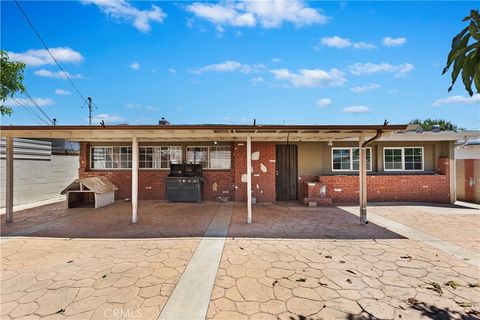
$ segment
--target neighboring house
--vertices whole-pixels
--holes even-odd
[[[42,140],[14,139],[14,157],[15,161],[14,172],[14,205],[21,205],[39,201],[58,199],[60,198],[60,191],[69,183],[78,176],[79,161],[78,148],[74,143],[66,142],[63,140],[52,140],[48,141]],[[0,207],[5,207],[5,143],[5,139],[0,139],[0,188],[1,192],[0,197]],[[54,144],[58,148],[51,148]]]
[[[456,167],[457,200],[475,203],[480,203],[480,139],[468,140],[464,140],[458,143],[455,149]]]
[[[221,196],[236,201],[247,201],[246,175],[247,137],[251,139],[252,162],[251,191],[257,203],[287,200],[301,200],[318,197],[318,190],[309,187],[308,181],[325,186],[328,201],[322,204],[349,202],[358,203],[359,195],[359,139],[369,139],[384,127],[384,135],[367,147],[367,193],[369,201],[410,201],[444,203],[455,202],[455,179],[452,171],[454,155],[454,142],[466,135],[479,136],[478,132],[426,132],[404,131],[408,126],[339,126],[293,125],[281,126],[213,125],[161,125],[135,126],[122,125],[105,127],[93,126],[31,127],[17,126],[1,127],[4,132],[11,136],[43,137],[61,137],[80,142],[80,154],[79,177],[105,176],[119,188],[116,194],[117,199],[132,198],[132,180],[138,181],[138,199],[165,200],[165,178],[169,173],[170,162],[202,163],[204,170],[204,176],[207,181],[203,189],[203,199],[216,200]],[[133,147],[138,143],[138,177],[132,178]]]

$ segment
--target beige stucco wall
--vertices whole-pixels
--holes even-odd
[[[298,173],[300,176],[307,175],[318,175],[334,173],[331,168],[331,149],[335,147],[357,147],[359,143],[353,142],[334,142],[332,148],[325,142],[298,142]],[[451,153],[452,145],[448,142],[379,142],[371,145],[372,151],[372,172],[383,172],[383,148],[388,147],[424,147],[424,172],[432,172],[437,170],[437,159],[440,157],[448,157]],[[349,172],[340,172],[340,174]]]

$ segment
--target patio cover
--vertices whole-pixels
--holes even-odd
[[[386,121],[383,125],[233,125],[215,124],[193,125],[98,125],[94,126],[80,125],[54,126],[0,126],[0,135],[6,137],[6,222],[13,222],[13,137],[32,138],[60,138],[72,141],[130,141],[132,146],[132,223],[137,223],[138,197],[138,148],[139,142],[154,141],[246,141],[247,148],[247,161],[246,172],[250,172],[247,176],[247,223],[252,223],[251,185],[251,141],[358,141],[360,150],[360,192],[361,222],[366,224],[366,148],[369,143],[381,137],[386,137],[395,132],[399,132],[415,128],[407,125],[388,125]]]

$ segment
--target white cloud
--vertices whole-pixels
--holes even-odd
[[[320,41],[320,45],[328,47],[331,47],[340,49],[347,48],[351,47],[355,49],[374,49],[375,45],[365,42],[352,42],[350,39],[344,38],[337,36],[333,36],[331,37],[323,37]],[[314,48],[318,49],[318,46]]]
[[[136,29],[142,32],[149,32],[151,29],[151,22],[157,22],[161,23],[166,18],[166,14],[157,6],[152,4],[151,9],[140,10],[133,6],[128,2],[124,0],[116,0],[112,1],[108,0],[81,0],[85,4],[94,4],[106,15],[118,22],[124,22],[132,24]]]
[[[324,15],[322,11],[308,7],[304,1],[300,0],[275,0],[253,1],[242,0],[238,2],[228,2],[215,4],[203,3],[194,3],[186,7],[188,11],[192,13],[197,17],[208,21],[216,25],[221,25],[239,27],[253,27],[258,24],[264,28],[275,28],[279,27],[284,23],[291,23],[297,26],[328,23],[328,17]]]
[[[94,116],[92,120],[93,124],[94,122],[95,124],[100,122],[103,121],[107,124],[114,124],[116,123],[123,122],[123,118],[117,115],[114,115],[106,113],[104,114],[99,114]]]
[[[357,93],[364,93],[366,92],[375,90],[380,88],[380,85],[375,83],[371,83],[363,86],[357,86],[350,89],[350,91]]]
[[[475,94],[471,97],[467,96],[468,97],[460,96],[460,95],[445,97],[447,98],[437,99],[435,100],[432,105],[435,106],[439,106],[449,104],[465,104],[469,105],[474,104],[480,105],[480,94]]]
[[[295,87],[329,87],[342,86],[346,81],[343,72],[335,68],[334,68],[327,71],[319,69],[302,69],[297,73],[291,72],[287,69],[281,69],[271,70],[271,72],[277,80],[285,80],[291,83]]]
[[[233,5],[211,4],[201,3],[194,3],[187,6],[187,11],[188,11],[196,15],[197,17],[205,19],[217,25],[227,25],[239,27],[252,27],[256,25],[256,20],[252,13],[248,13],[246,12],[242,13],[238,11]]]
[[[71,93],[70,91],[61,89],[56,89],[54,90],[55,94],[60,95],[70,95]]]
[[[365,42],[361,41],[363,42],[357,42],[353,43],[353,48],[356,49],[374,49],[375,47],[375,45],[371,43]]]
[[[137,70],[141,69],[140,68],[140,66],[139,62],[135,61],[131,63],[129,67],[132,69]]]
[[[367,106],[361,105],[354,105],[356,106],[352,106],[343,108],[343,112],[348,113],[359,114],[363,113],[367,113],[371,111]]]
[[[20,98],[16,97],[15,100],[9,97],[2,104],[9,107],[16,107],[20,105],[15,101],[17,101],[23,105],[32,107],[36,105],[29,99],[25,98]],[[44,107],[49,106],[55,104],[55,101],[49,98],[46,98],[32,97],[33,99],[39,107]]]
[[[274,63],[278,63],[282,61],[280,58],[273,58],[270,60]]]
[[[169,73],[174,74],[177,72],[176,69],[172,68],[169,68],[168,71]]]
[[[146,111],[151,112],[156,111],[159,109],[156,107],[154,107],[150,105],[146,105],[130,103],[127,103],[125,106],[126,109],[137,110]]]
[[[325,107],[329,106],[333,103],[332,99],[328,98],[324,98],[320,99],[316,102],[317,106],[321,107]]]
[[[55,78],[66,79],[66,78],[65,74],[62,71],[54,72],[45,69],[41,69],[39,70],[34,71],[34,74],[39,76],[51,78]],[[71,74],[67,72],[65,72],[68,76],[69,78],[74,79],[76,78],[79,79],[84,77],[80,74]]]
[[[382,40],[382,44],[387,47],[391,47],[400,46],[406,43],[407,43],[407,39],[404,37],[393,38],[389,37],[384,37]]]
[[[332,37],[325,37],[321,39],[320,44],[324,46],[338,48],[346,48],[351,46],[352,44],[350,40],[348,39],[342,38],[338,36],[334,36]]]
[[[348,66],[350,73],[356,75],[367,75],[381,73],[393,73],[397,76],[405,75],[410,72],[414,70],[414,65],[410,63],[405,63],[397,65],[393,65],[389,63],[382,62],[378,64],[372,63],[356,63],[352,65]]]
[[[239,72],[247,74],[254,73],[258,73],[266,70],[268,68],[262,64],[252,64],[254,65],[246,64],[242,64],[236,61],[226,61],[221,63],[209,65],[196,69],[190,71],[191,73],[200,74],[207,72],[215,72],[219,73],[232,72]]]
[[[254,78],[253,78],[250,80],[253,86],[254,84],[254,86],[265,81],[263,77],[256,77]]]
[[[55,62],[46,49],[31,49],[21,53],[7,52],[11,60],[20,61],[27,65],[32,66],[54,65]],[[83,61],[84,59],[80,52],[74,50],[68,47],[58,47],[56,48],[49,48],[50,51],[55,58],[59,63],[78,63]]]

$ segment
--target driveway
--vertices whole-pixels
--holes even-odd
[[[2,221],[1,262],[1,319],[158,319],[181,318],[194,306],[193,311],[209,319],[416,319],[422,318],[455,319],[478,319],[480,309],[480,266],[451,254],[449,246],[432,246],[429,242],[406,236],[398,230],[398,225],[422,235],[430,235],[477,255],[479,211],[452,207],[445,208],[419,205],[369,207],[372,214],[397,223],[391,230],[372,220],[366,226],[359,225],[355,207],[304,208],[273,205],[254,206],[253,225],[246,225],[246,213],[242,204],[224,205],[216,203],[190,204],[167,204],[163,202],[140,201],[139,225],[129,224],[129,204],[120,202],[102,209],[82,209],[66,210],[61,203],[15,213],[16,223],[6,226]],[[198,286],[198,280],[212,279],[209,284]],[[221,224],[215,223],[221,211]]]

